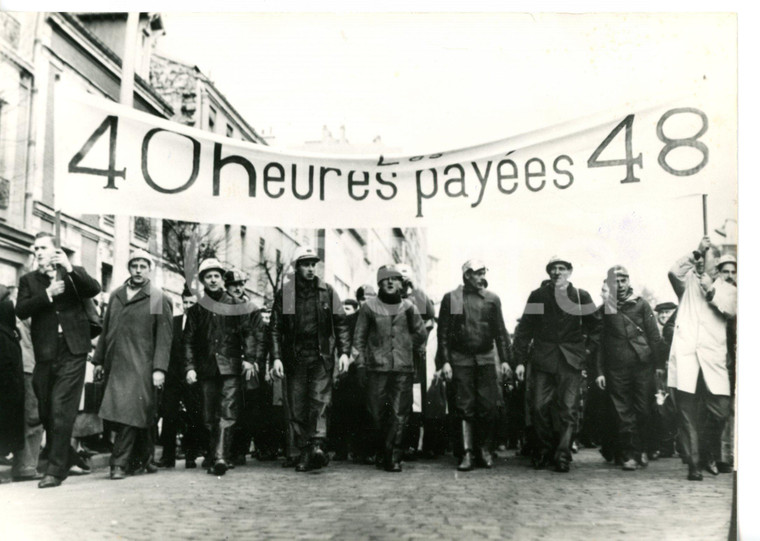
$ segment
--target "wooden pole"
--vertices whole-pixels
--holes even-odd
[[[703,222],[703,235],[708,237],[708,232],[707,209],[707,194],[703,194],[702,197]]]
[[[120,103],[129,107],[133,106],[135,70],[135,61],[139,21],[139,12],[130,12],[127,17],[122,66],[120,93]],[[131,240],[131,216],[116,214],[114,220],[113,285],[121,284],[128,276],[127,264]]]

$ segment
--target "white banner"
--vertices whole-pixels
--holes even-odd
[[[92,96],[59,95],[56,107],[55,207],[69,213],[125,214],[200,222],[301,227],[364,227],[421,226],[437,222],[485,222],[567,204],[595,208],[637,198],[666,197],[703,192],[709,180],[719,180],[713,158],[723,141],[736,136],[736,115],[713,110],[695,94],[663,104],[645,104],[585,118],[487,144],[414,156],[339,156],[299,153],[222,137],[159,118]]]

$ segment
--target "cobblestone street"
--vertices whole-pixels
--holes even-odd
[[[123,540],[349,539],[560,539],[564,540],[653,539],[724,540],[728,535],[733,483],[731,475],[709,476],[702,483],[686,482],[686,469],[677,458],[652,462],[648,469],[627,473],[604,463],[596,449],[577,453],[570,474],[533,470],[524,458],[501,457],[492,471],[477,470],[467,474],[456,473],[452,456],[437,460],[406,463],[402,474],[388,474],[372,467],[333,462],[326,470],[304,474],[281,468],[279,463],[260,463],[252,460],[219,479],[200,470],[163,470],[155,475],[138,475],[119,482],[107,479],[107,469],[99,469],[87,476],[69,478],[59,489],[39,490],[33,482],[0,485],[0,540]]]

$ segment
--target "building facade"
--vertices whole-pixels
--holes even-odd
[[[105,42],[114,35],[106,29],[125,25],[126,14],[93,15],[89,18],[66,13],[0,12],[0,142],[0,282],[15,284],[19,276],[29,270],[32,262],[31,247],[34,231],[55,231],[54,156],[55,131],[54,114],[55,106],[66,106],[56,102],[56,96],[60,90],[95,95],[118,101],[121,81],[121,58]],[[60,221],[61,245],[75,263],[82,265],[108,289],[113,272],[113,217],[101,215],[62,215]],[[135,79],[134,108],[164,118],[172,118],[173,109],[138,73]],[[138,65],[145,65],[162,30],[159,16],[145,13],[140,16],[140,45],[136,56]],[[136,217],[131,228],[131,244],[147,248],[149,229],[145,220]],[[94,31],[88,24],[98,21]]]

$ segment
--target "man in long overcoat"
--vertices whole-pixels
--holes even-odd
[[[103,324],[103,334],[99,340],[92,362],[96,367],[96,373],[105,372],[106,383],[103,400],[99,413],[101,418],[114,422],[118,428],[110,461],[111,479],[122,479],[126,474],[142,468],[151,473],[157,470],[152,462],[153,450],[152,432],[155,409],[153,387],[162,387],[169,363],[172,340],[172,304],[167,295],[153,287],[149,278],[152,260],[147,252],[139,250],[130,256],[128,264],[130,279],[111,294]],[[152,307],[154,298],[161,300],[158,306]]]
[[[668,365],[668,386],[675,389],[680,425],[679,437],[688,463],[688,481],[702,481],[701,466],[714,475],[720,473],[715,463],[720,458],[720,437],[730,413],[730,401],[731,389],[729,373],[726,321],[736,315],[736,286],[718,275],[718,270],[711,263],[713,253],[709,237],[704,237],[695,251],[678,260],[670,270],[669,277],[680,300]],[[706,456],[700,454],[704,449]]]
[[[90,324],[84,303],[100,292],[100,284],[81,267],[72,265],[65,253],[55,246],[53,235],[42,231],[35,236],[33,248],[38,269],[21,276],[15,313],[20,320],[31,318],[31,335],[35,358],[33,385],[38,399],[40,418],[45,429],[48,460],[44,478],[39,483],[39,489],[59,486],[76,460],[76,453],[70,443],[85,378],[86,359],[91,347]]]

